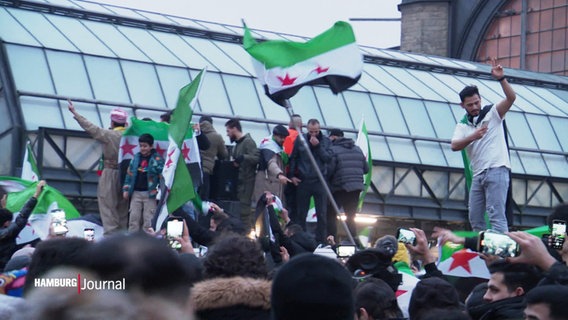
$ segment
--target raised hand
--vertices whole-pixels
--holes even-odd
[[[492,67],[491,72],[492,76],[496,79],[500,79],[504,77],[504,70],[502,66],[497,62],[497,58],[493,58],[492,61]]]
[[[69,99],[67,100],[68,104],[68,108],[71,113],[75,114],[76,112],[75,108],[71,100]]]
[[[556,262],[556,259],[549,254],[547,248],[540,238],[528,233],[520,231],[507,233],[513,240],[519,244],[520,248],[520,255],[516,257],[507,258],[509,262],[516,263],[525,263],[535,265],[546,271]]]
[[[45,185],[46,185],[46,181],[44,180],[40,180],[42,181],[39,181],[36,187],[36,190],[33,197],[37,199],[43,190]]]
[[[449,241],[450,242],[457,244],[464,244],[465,240],[465,238],[456,235],[450,230],[438,227],[434,227],[434,232],[433,232],[431,237],[434,238],[438,239],[440,244],[444,244]]]

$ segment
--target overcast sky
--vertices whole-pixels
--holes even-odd
[[[397,6],[402,0],[290,0],[282,1],[260,0],[113,0],[94,0],[98,2],[164,13],[207,21],[223,23],[234,25],[240,25],[243,18],[250,28],[281,32],[298,35],[312,37],[331,27],[335,21],[342,20],[346,21],[350,18],[401,18]],[[357,42],[361,45],[367,45],[382,48],[387,48],[400,45],[400,22],[352,21],[351,24],[355,31]]]

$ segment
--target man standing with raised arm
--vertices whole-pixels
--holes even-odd
[[[471,226],[474,231],[486,230],[486,224],[484,218],[484,211],[488,214],[492,229],[502,232],[508,232],[508,226],[505,211],[510,175],[510,162],[503,123],[506,114],[509,110],[516,98],[516,94],[505,77],[503,67],[494,59],[492,63],[491,75],[500,83],[506,98],[495,105],[481,106],[481,100],[477,86],[467,86],[460,93],[461,105],[467,113],[467,123],[460,122],[456,126],[451,142],[451,150],[456,151],[465,149],[470,160],[473,173],[473,178],[469,196],[469,218]]]
[[[127,122],[127,112],[120,108],[114,108],[111,112],[111,129],[106,129],[100,128],[79,114],[72,103],[69,99],[69,110],[82,128],[92,137],[103,144],[103,156],[104,168],[98,184],[97,193],[99,210],[104,230],[105,235],[122,230],[126,230],[128,221],[128,202],[123,199],[122,188],[118,159],[119,143]]]

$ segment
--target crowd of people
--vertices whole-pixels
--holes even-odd
[[[118,162],[119,140],[127,124],[127,113],[117,108],[111,112],[111,129],[104,129],[96,126],[78,113],[69,101],[69,110],[84,130],[103,144],[103,171],[99,182],[98,199],[105,237],[100,240],[67,237],[51,230],[47,239],[18,248],[15,239],[26,224],[47,182],[42,180],[15,220],[3,203],[0,213],[0,301],[0,319],[362,319],[438,319],[503,319],[568,320],[568,311],[562,307],[568,296],[568,243],[564,241],[566,233],[543,239],[522,231],[509,232],[504,207],[509,181],[510,167],[502,121],[516,97],[501,68],[495,61],[491,73],[503,88],[505,99],[494,106],[482,107],[478,89],[468,85],[459,95],[467,116],[457,125],[452,142],[452,150],[465,150],[471,160],[473,175],[470,198],[470,223],[477,236],[464,238],[447,229],[436,228],[430,238],[442,245],[450,242],[476,252],[487,263],[490,279],[476,279],[466,284],[444,274],[437,267],[437,256],[429,246],[429,238],[423,230],[411,227],[405,237],[416,239],[409,242],[391,235],[384,235],[367,249],[354,236],[353,251],[341,254],[339,248],[346,243],[338,239],[337,213],[331,200],[346,213],[347,232],[356,236],[355,214],[368,164],[360,148],[339,129],[333,129],[325,136],[317,119],[307,120],[305,129],[300,115],[293,115],[288,126],[276,125],[269,136],[256,143],[249,133],[244,133],[239,119],[230,119],[225,123],[226,133],[233,146],[227,151],[223,138],[213,127],[213,119],[205,114],[193,128],[201,158],[200,172],[191,172],[196,192],[207,205],[200,213],[195,203],[188,203],[170,214],[183,224],[178,235],[170,234],[170,218],[162,226],[154,226],[164,160],[154,147],[154,137],[147,133],[139,135],[139,151],[126,167]],[[212,197],[211,186],[216,164],[220,161],[229,163],[237,177],[235,213],[219,206]],[[496,232],[511,239],[520,250],[506,256],[482,249],[485,232]],[[408,302],[400,301],[404,265],[416,280]],[[549,229],[558,221],[568,221],[568,204],[560,204],[548,216]],[[311,198],[314,202],[317,219],[315,231],[306,224]],[[483,211],[488,214],[492,231],[487,231]],[[172,114],[168,112],[160,120],[168,122]]]
[[[568,312],[562,307],[568,296],[568,241],[559,249],[552,249],[551,242],[521,231],[506,233],[519,244],[521,250],[519,256],[506,258],[481,254],[490,272],[490,280],[478,279],[476,283],[463,286],[437,269],[435,256],[429,248],[427,235],[421,229],[411,228],[416,237],[415,244],[400,244],[391,234],[378,239],[373,247],[358,251],[349,257],[341,258],[313,253],[316,243],[306,246],[299,236],[310,239],[298,225],[289,225],[283,233],[283,243],[279,249],[280,263],[276,263],[271,252],[267,252],[262,241],[247,236],[240,220],[229,217],[216,205],[210,228],[200,240],[209,245],[208,253],[201,257],[196,254],[190,235],[201,226],[195,222],[191,226],[184,222],[183,234],[175,239],[181,243],[180,250],[174,250],[158,235],[145,232],[117,233],[96,242],[56,235],[39,243],[33,248],[26,247],[15,252],[8,261],[0,278],[0,319],[173,319],[486,319],[568,319]],[[422,261],[421,270],[414,270],[417,281],[407,305],[397,300],[403,280],[399,264],[414,259]],[[443,242],[465,243],[469,241],[445,229],[437,228],[431,237]],[[549,222],[568,219],[568,204],[556,206],[548,218]],[[275,218],[273,195],[265,194],[265,204],[270,217]],[[39,185],[26,210],[31,210],[42,190]]]

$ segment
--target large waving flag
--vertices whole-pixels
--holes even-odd
[[[249,29],[245,26],[243,41],[244,49],[252,56],[259,81],[264,85],[266,93],[274,102],[284,106],[285,100],[295,95],[302,86],[308,84],[321,84],[328,85],[335,94],[347,89],[356,83],[360,78],[363,67],[362,55],[356,43],[354,34],[350,24],[340,21],[335,23],[333,27],[305,43],[276,40],[272,40],[259,43],[253,38]]]
[[[48,234],[51,221],[51,216],[47,213],[54,209],[58,208],[64,210],[66,215],[67,220],[79,218],[80,214],[67,198],[56,189],[46,184],[41,195],[39,196],[37,205],[28,219],[28,225],[21,231],[19,236],[16,240],[18,244],[29,242],[37,238],[45,239]],[[24,205],[33,195],[36,189],[37,182],[33,182],[12,177],[0,176],[0,186],[7,195],[7,201],[6,208],[12,212],[17,213],[21,210]]]
[[[371,183],[372,176],[372,172],[373,164],[372,159],[370,142],[368,136],[366,125],[364,120],[362,120],[360,129],[357,135],[356,145],[361,149],[368,163],[369,170],[364,176],[364,184],[365,186],[363,190],[360,195],[357,210],[360,211],[363,205],[364,199],[367,193],[369,187]]]
[[[148,133],[154,137],[154,147],[159,154],[165,158],[169,144],[168,131],[170,126],[171,125],[165,122],[147,121],[132,117],[130,120],[131,124],[124,132],[120,142],[119,157],[119,163],[120,163],[126,160],[130,161],[139,150],[138,138],[141,134]],[[193,130],[188,130],[185,134],[182,146],[182,153],[187,164],[196,163],[200,163],[200,155],[196,139],[193,138]]]
[[[162,172],[166,189],[165,198],[165,206],[163,206],[156,222],[156,230],[158,230],[169,213],[173,212],[187,202],[192,200],[197,197],[190,174],[185,164],[184,141],[188,132],[193,132],[190,129],[190,122],[206,69],[203,69],[192,82],[181,89],[179,95],[176,107],[172,115],[171,124],[168,131],[169,137],[169,145],[167,150],[165,166]]]
[[[39,181],[39,172],[30,142],[27,140],[26,147],[22,166],[21,179],[32,181]]]

